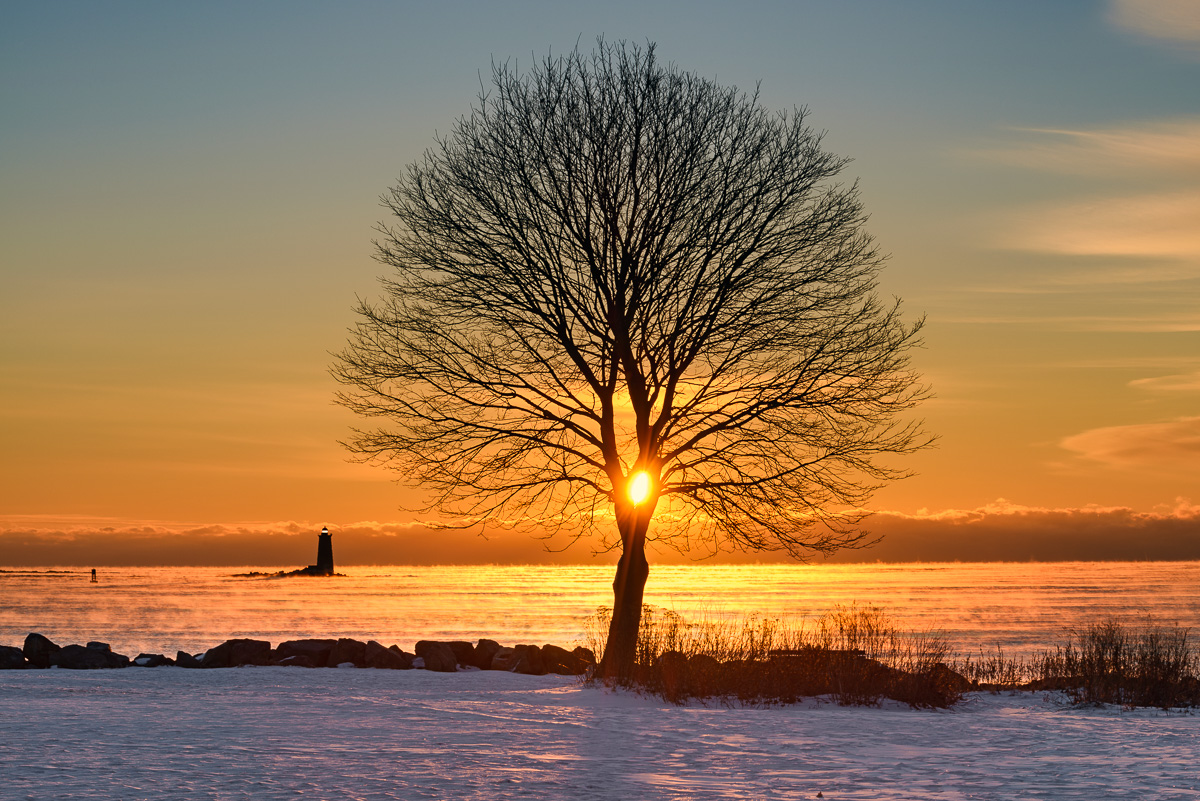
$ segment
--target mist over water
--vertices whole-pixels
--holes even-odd
[[[0,571],[0,644],[20,645],[28,632],[37,631],[62,644],[101,639],[120,653],[202,651],[232,637],[248,637],[278,642],[303,637],[347,637],[376,640],[411,650],[417,639],[495,639],[503,643],[570,644],[583,641],[588,618],[611,601],[612,566],[540,566],[342,567],[343,577],[246,578],[234,574],[273,568],[102,568],[97,583],[90,583],[90,571],[72,568]],[[688,619],[754,615],[811,620],[837,605],[873,605],[883,607],[903,629],[944,632],[960,655],[1001,645],[1007,653],[1026,655],[1059,641],[1067,629],[1113,617],[1136,623],[1147,619],[1200,629],[1200,562],[1072,562],[1064,563],[955,563],[852,565],[742,565],[652,566],[645,602],[676,611]]]

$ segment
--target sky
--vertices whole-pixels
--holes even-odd
[[[536,538],[432,534],[411,511],[421,492],[378,467],[352,463],[339,443],[355,420],[332,402],[331,353],[343,347],[357,297],[374,297],[383,266],[372,260],[373,227],[385,218],[378,197],[473,104],[495,61],[521,65],[605,39],[656,43],[660,58],[725,85],[755,88],[770,108],[807,107],[829,150],[849,157],[878,245],[890,255],[880,291],[902,298],[908,316],[926,315],[925,346],[914,359],[935,395],[918,410],[938,445],[903,461],[916,475],[879,490],[871,505],[881,544],[842,559],[1200,558],[1200,4],[1189,0],[962,2],[958,0],[677,3],[623,0],[574,8],[563,3],[21,3],[2,0],[0,62],[0,564],[305,562],[323,524],[362,562],[580,561],[613,558],[582,543],[555,554]]]

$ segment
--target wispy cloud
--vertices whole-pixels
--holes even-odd
[[[1126,286],[1166,285],[1200,278],[1200,127],[1200,117],[1195,115],[1086,130],[1039,128],[1016,129],[1021,141],[973,152],[976,158],[1043,172],[1078,176],[1088,195],[1028,204],[1002,213],[991,212],[980,224],[996,248],[1078,259],[1061,261],[1055,269],[1032,273],[1006,288],[1044,294],[1091,289],[1121,290]],[[1194,321],[1182,307],[1151,322],[1152,328],[1165,323],[1169,330],[1192,330]]]
[[[1182,333],[1200,331],[1200,312],[1190,312],[1179,314],[1168,314],[1165,312],[1153,315],[1107,315],[1064,314],[1054,315],[1020,314],[972,314],[946,315],[939,317],[939,323],[946,324],[1010,326],[1015,325],[1032,325],[1048,330],[1086,332],[1151,333]]]
[[[1200,392],[1200,371],[1191,373],[1170,375],[1149,378],[1137,379],[1129,382],[1129,387],[1155,392]]]
[[[974,156],[1006,164],[1047,171],[1088,175],[1144,174],[1146,170],[1174,174],[1181,170],[1200,173],[1200,116],[1186,116],[1091,130],[1043,128],[1018,128],[1013,130],[1027,137],[1019,143],[973,151]]]
[[[1109,8],[1108,19],[1111,24],[1134,34],[1188,48],[1200,52],[1200,5],[1194,0],[1112,0]]]
[[[1200,559],[1200,506],[1182,499],[1147,512],[1119,506],[1039,507],[1000,500],[972,509],[921,510],[916,515],[884,510],[866,519],[865,528],[882,539],[870,549],[841,551],[827,561],[848,562]],[[297,567],[306,564],[314,554],[318,524],[295,522],[212,525],[177,525],[160,522],[65,519],[56,521],[0,516],[0,544],[4,547],[8,566],[77,565],[83,567],[151,565],[181,565]],[[542,539],[509,532],[485,539],[465,531],[431,531],[420,524],[365,521],[331,526],[337,565],[522,564],[612,564],[616,553],[595,554],[586,541],[562,551],[547,551]],[[718,554],[715,563],[789,562],[794,560],[779,552],[748,551]],[[708,553],[681,554],[665,549],[652,557],[656,563],[690,564]]]
[[[1016,249],[1065,255],[1161,258],[1195,260],[1200,258],[1200,188],[1169,193],[1105,198],[1029,208],[1013,215],[1013,226],[1005,244]],[[1195,264],[1196,269],[1181,273],[1154,273],[1161,277],[1189,277],[1200,272],[1200,264]]]
[[[1189,469],[1200,472],[1200,417],[1183,417],[1171,421],[1096,428],[1079,433],[1061,440],[1060,446],[1082,458],[1115,467],[1159,468],[1172,470]]]

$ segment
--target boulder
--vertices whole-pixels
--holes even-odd
[[[365,666],[373,668],[406,670],[412,668],[412,661],[398,649],[392,650],[375,641],[371,640],[366,643],[365,656]]]
[[[277,661],[276,664],[280,666],[291,666],[309,668],[315,668],[319,666],[309,657],[303,654],[296,654]]]
[[[415,654],[411,654],[400,649],[398,645],[392,644],[394,645],[388,646],[388,650],[392,651],[400,655],[411,663],[416,659]]]
[[[0,646],[0,670],[24,669],[27,665],[24,653],[21,648],[13,646]]]
[[[591,649],[581,646],[577,646],[572,650],[572,654],[578,658],[586,670],[596,665],[596,658],[594,653]]]
[[[519,657],[523,657],[523,661],[519,662],[515,672],[536,675],[543,675],[547,672],[540,648],[536,645],[518,644],[514,647]]]
[[[563,675],[577,675],[584,672],[585,667],[581,660],[573,653],[561,647],[550,644],[545,644],[540,649],[545,672]]]
[[[455,672],[457,668],[457,658],[453,650],[448,643],[422,640],[416,644],[416,656],[424,661],[424,669],[440,672]]]
[[[539,647],[532,645],[522,644],[511,648],[501,648],[494,656],[490,669],[535,675],[541,675],[546,673]]]
[[[485,670],[491,669],[492,661],[495,655],[502,647],[498,642],[488,639],[480,639],[473,650],[471,665],[480,669]]]
[[[721,662],[710,655],[697,653],[688,658],[687,669],[689,692],[693,695],[704,697],[716,694],[720,688]]]
[[[975,689],[974,683],[963,675],[941,662],[937,662],[929,672],[928,679],[937,686],[943,687],[957,693],[964,693]]]
[[[102,643],[97,643],[98,647],[90,647],[75,645],[69,645],[62,648],[55,654],[55,664],[62,668],[77,670],[120,668],[127,667],[130,663],[128,657],[114,653]]]
[[[511,647],[501,647],[494,653],[492,661],[488,669],[513,672],[516,668],[519,661],[519,658],[515,649]]]
[[[282,642],[275,650],[274,659],[277,664],[282,664],[290,657],[303,656],[315,666],[325,667],[329,662],[329,655],[337,641],[333,639],[304,639]]]
[[[39,633],[29,633],[26,638],[22,649],[24,657],[35,668],[49,668],[53,663],[53,656],[60,651],[61,647]]]
[[[352,664],[357,667],[366,667],[366,643],[348,638],[339,638],[333,646],[330,652],[326,663],[328,667],[335,667],[348,663]]]
[[[260,666],[269,664],[271,648],[268,641],[249,639],[232,639],[224,642],[206,652],[201,662],[201,668],[220,668],[250,665]]]
[[[200,668],[203,663],[191,654],[178,650],[174,662],[176,666],[184,668]]]
[[[686,694],[688,682],[688,656],[678,651],[670,650],[663,653],[656,658],[654,664],[660,679],[664,696],[668,700],[677,701]]]
[[[163,654],[151,654],[141,653],[132,660],[132,665],[140,667],[156,667],[173,665],[175,663]]]
[[[454,652],[457,664],[463,666],[469,666],[473,664],[474,660],[474,647],[470,642],[462,641],[451,641],[446,643],[451,649]]]

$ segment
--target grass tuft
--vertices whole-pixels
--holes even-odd
[[[1070,632],[1065,643],[1038,655],[1034,661],[1035,678],[1031,685],[1032,689],[1056,689],[1066,691],[1077,704],[1117,704],[1127,707],[1157,707],[1165,709],[1200,705],[1200,648],[1191,640],[1188,629],[1177,626],[1163,627],[1150,620],[1140,627],[1131,627],[1111,619]]]
[[[950,660],[951,647],[942,634],[900,631],[880,607],[839,606],[814,621],[754,616],[736,619],[705,615],[691,622],[671,610],[646,605],[643,614],[632,686],[678,704],[693,699],[749,704],[789,704],[806,697],[827,696],[842,705],[877,705],[884,699],[894,699],[915,707],[938,708],[952,706],[969,690],[1063,691],[1073,703],[1169,708],[1200,706],[1200,647],[1185,628],[1148,622],[1136,627],[1111,619],[1066,632],[1064,641],[1028,659],[1007,656],[1000,646],[972,657]],[[603,607],[587,621],[587,644],[595,653],[602,653],[611,611]]]
[[[688,621],[672,611],[646,605],[643,610],[633,685],[677,704],[696,699],[753,704],[792,704],[804,697],[829,696],[842,705],[877,705],[886,697],[918,707],[948,707],[958,701],[971,684],[945,664],[949,644],[937,633],[901,633],[879,607],[837,607],[814,622],[753,616],[739,619],[705,617],[698,621]],[[588,622],[588,646],[601,653],[611,612],[603,607]]]

